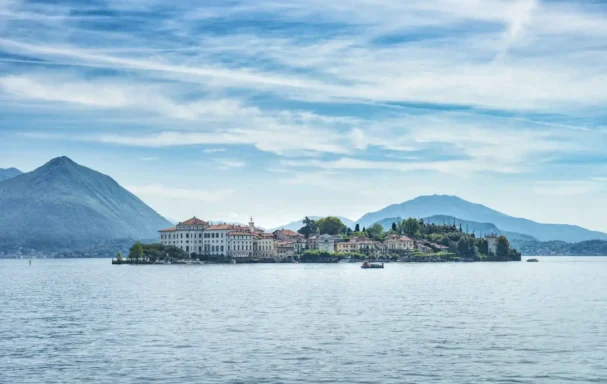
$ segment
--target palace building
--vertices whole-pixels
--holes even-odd
[[[252,217],[248,226],[220,223],[216,225],[194,217],[193,218],[179,223],[174,227],[159,231],[160,243],[164,245],[171,245],[179,248],[189,254],[230,257],[237,258],[247,257],[256,258],[269,258],[276,257],[275,239],[273,234],[263,232],[260,228],[255,227]]]

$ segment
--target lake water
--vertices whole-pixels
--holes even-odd
[[[361,270],[358,264],[306,265],[112,266],[107,259],[79,260],[34,260],[30,267],[27,260],[0,260],[0,383],[478,383],[607,383],[607,258],[540,258],[540,263],[387,264],[385,270]]]

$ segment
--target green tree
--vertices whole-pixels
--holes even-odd
[[[347,227],[343,224],[339,218],[331,216],[319,219],[316,223],[321,234],[336,235],[346,233]]]
[[[137,261],[141,260],[143,258],[144,254],[143,246],[141,242],[137,242],[130,248],[129,255],[129,259],[133,259]]]
[[[368,228],[367,231],[367,236],[377,240],[383,240],[384,236],[384,230],[382,226],[378,223],[377,223]]]
[[[404,220],[403,225],[405,234],[410,237],[420,237],[421,233],[421,226],[418,220],[414,218],[411,218]]]
[[[305,225],[297,231],[299,233],[305,236],[305,238],[309,238],[309,236],[315,233],[317,229],[317,222],[311,219],[307,216],[306,216],[302,222]]]
[[[397,230],[398,234],[402,234],[401,235],[405,233],[405,222],[404,220],[396,223],[397,225]]]
[[[508,239],[505,236],[501,235],[503,236],[499,236],[497,240],[496,255],[499,259],[503,260],[507,260],[508,258],[510,246]]]
[[[391,230],[395,232],[397,231],[397,227],[395,222],[394,223],[393,221]]]
[[[118,262],[123,262],[123,258],[121,252],[117,252],[116,257]]]
[[[355,232],[360,232],[360,227],[358,223],[355,225],[354,233]]]

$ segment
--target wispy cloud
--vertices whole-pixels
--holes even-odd
[[[143,161],[154,161],[158,160],[158,157],[140,157],[140,160]]]
[[[459,187],[491,183],[535,188],[538,195],[555,198],[589,186],[581,182],[569,187],[529,183],[574,174],[580,178],[601,177],[601,156],[607,143],[604,124],[607,93],[606,5],[599,2],[523,0],[383,0],[379,3],[367,0],[295,0],[280,3],[273,0],[214,2],[198,5],[187,2],[170,4],[165,0],[82,2],[36,2],[13,0],[0,2],[0,128],[9,140],[57,140],[62,145],[90,149],[162,153],[162,162],[139,165],[170,168],[202,157],[219,169],[244,169],[248,172],[223,172],[224,179],[212,181],[225,184],[228,177],[248,175],[276,180],[274,193],[299,193],[300,186],[311,185],[336,193],[367,175],[423,176],[424,183],[463,180]],[[214,195],[179,187],[178,182],[173,190],[153,185],[140,187],[150,195],[216,201]],[[572,163],[583,154],[596,160],[593,166]],[[371,193],[388,196],[385,190],[369,186]],[[143,161],[152,161],[152,156],[136,155]]]
[[[146,196],[152,196],[165,198],[193,200],[207,202],[217,202],[225,199],[235,192],[234,190],[228,189],[212,191],[199,189],[189,189],[170,187],[157,184],[151,184],[153,185],[127,186],[125,188],[137,195]]]
[[[228,169],[245,167],[246,163],[243,161],[232,159],[228,159],[222,158],[224,159],[214,159],[213,162],[218,165],[219,169],[227,170]]]
[[[224,152],[227,150],[224,148],[208,148],[201,151],[204,153],[215,153]]]

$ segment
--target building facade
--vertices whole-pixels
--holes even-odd
[[[255,227],[253,220],[249,221],[248,226],[222,223],[218,224],[211,224],[195,217],[178,224],[174,227],[159,231],[160,243],[169,246],[174,246],[189,254],[203,255],[217,257],[245,257],[268,258],[276,257],[275,239],[273,234],[264,232],[259,228]]]
[[[490,234],[492,235],[486,235],[485,238],[488,244],[488,251],[489,255],[493,255],[493,256],[497,255],[497,242],[498,236],[494,234]]]
[[[160,243],[164,245],[171,245],[181,249],[189,254],[194,253],[201,253],[203,250],[203,230],[209,226],[208,222],[193,217],[193,218],[177,224],[175,227],[162,230],[159,231],[160,239]]]

